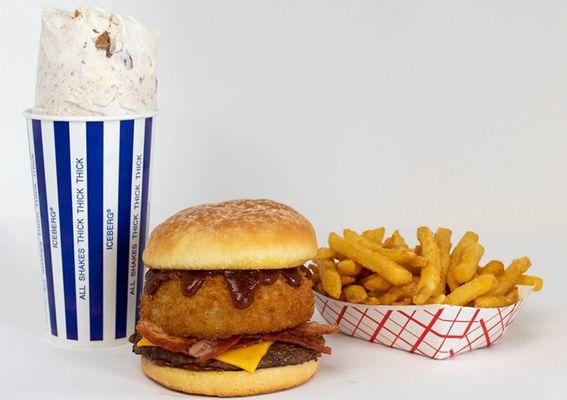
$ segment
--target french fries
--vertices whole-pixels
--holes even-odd
[[[370,296],[365,300],[364,304],[373,305],[380,305],[380,303],[377,297],[371,296]]]
[[[518,292],[516,287],[510,293],[505,296],[490,296],[492,295],[478,297],[475,301],[475,307],[480,308],[497,308],[506,307],[517,302],[518,298]]]
[[[344,288],[344,291],[346,298],[347,301],[353,303],[360,303],[364,301],[368,296],[366,291],[362,286],[358,285],[349,285]]]
[[[414,304],[420,305],[425,303],[433,294],[437,288],[441,280],[441,267],[440,250],[430,229],[426,227],[419,227],[417,234],[422,250],[422,254],[427,260],[427,266],[421,271],[421,275],[417,287],[417,292],[413,299]]]
[[[381,254],[374,252],[354,242],[345,239],[332,232],[329,237],[329,244],[332,250],[349,258],[370,270],[377,273],[394,285],[402,285],[412,281],[412,274],[401,266]]]
[[[504,265],[501,261],[497,260],[492,260],[486,264],[480,271],[479,274],[483,274],[488,273],[492,274],[497,277],[498,277],[503,274],[505,270]]]
[[[407,248],[408,246],[405,240],[401,235],[398,230],[397,230],[392,233],[392,235],[385,240],[383,246],[385,248],[395,248],[402,247]]]
[[[385,292],[393,286],[389,282],[376,273],[374,273],[364,278],[360,281],[365,289],[366,289],[370,292],[375,292],[373,293],[381,292]]]
[[[440,294],[429,298],[426,302],[425,304],[442,304],[444,303],[446,299],[446,295],[444,294]]]
[[[415,295],[417,278],[414,278],[411,282],[405,285],[397,286],[392,287],[390,290],[377,297],[379,304],[393,304],[405,298],[410,298]]]
[[[419,256],[421,256],[422,252],[421,250],[421,246],[420,245],[416,245],[414,249],[414,253]]]
[[[341,283],[343,286],[352,284],[353,283],[356,281],[355,277],[344,275],[340,275],[340,279]]]
[[[473,243],[478,242],[479,236],[475,233],[468,230],[463,236],[457,245],[454,249],[451,255],[451,268],[453,268],[460,263],[463,251],[469,246]]]
[[[311,279],[315,285],[321,282],[318,265],[314,264],[310,264],[307,268],[310,269],[311,273]]]
[[[543,281],[541,278],[534,276],[526,275],[522,275],[518,281],[518,285],[524,285],[533,286],[533,291],[537,292],[541,290],[543,286]]]
[[[454,291],[459,285],[454,274],[455,267],[461,263],[462,257],[464,250],[470,246],[474,243],[478,242],[478,236],[475,232],[468,231],[463,236],[453,251],[451,255],[451,261],[448,274],[447,275],[447,283],[449,286],[451,291]]]
[[[476,242],[467,246],[463,249],[459,263],[453,268],[453,276],[456,283],[461,284],[467,282],[472,279],[477,271],[478,264],[484,253],[484,248]]]
[[[445,303],[447,304],[459,306],[464,306],[479,297],[487,293],[496,285],[497,278],[490,274],[485,274],[475,278],[463,285],[457,288],[447,296]]]
[[[329,234],[328,247],[319,248],[313,264],[308,265],[314,285],[314,290],[340,300],[358,304],[403,306],[408,305],[442,304],[486,308],[506,307],[518,301],[517,285],[528,285],[538,292],[543,286],[543,279],[525,274],[532,263],[528,257],[514,259],[506,269],[500,260],[492,260],[484,265],[481,261],[485,251],[476,232],[466,232],[453,249],[451,242],[452,231],[446,228],[438,228],[434,233],[427,227],[420,227],[417,231],[418,244],[410,248],[398,230],[384,240],[385,229],[381,227],[365,231],[361,234],[345,228],[342,237],[334,233]]]
[[[380,227],[375,229],[367,230],[362,233],[362,236],[374,243],[378,244],[382,244],[383,238],[385,234],[385,229],[384,227]]]
[[[316,261],[321,260],[330,259],[334,259],[336,255],[335,254],[331,249],[323,247],[322,247],[317,250],[317,253],[314,260]]]
[[[342,275],[351,276],[356,276],[361,272],[362,268],[360,265],[351,260],[347,259],[340,261],[337,266],[338,272]]]
[[[452,233],[450,229],[444,228],[438,228],[435,234],[435,240],[440,251],[440,260],[441,268],[440,281],[438,286],[434,293],[437,297],[438,296],[445,293],[446,287],[447,273],[449,269],[451,261],[450,251],[451,247],[451,237]],[[421,253],[421,246],[419,246],[420,255]]]
[[[522,274],[526,272],[531,265],[531,260],[527,257],[523,257],[518,259],[515,259],[498,279],[498,283],[495,287],[491,294],[497,296],[504,295],[514,288],[521,278]]]
[[[380,254],[405,267],[419,267],[417,268],[425,267],[426,263],[426,259],[417,255],[406,248],[402,247],[392,248],[385,248],[379,245],[349,229],[344,229],[343,234],[345,239],[353,241],[367,248]]]
[[[321,280],[322,288],[327,294],[336,299],[340,297],[342,290],[342,285],[341,281],[340,276],[335,265],[333,261],[329,260],[324,260],[319,262],[318,266],[319,268],[319,275]]]

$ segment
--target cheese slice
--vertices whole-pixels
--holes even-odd
[[[217,360],[236,366],[248,372],[254,372],[261,360],[267,352],[269,348],[274,342],[263,341],[258,343],[248,346],[232,350],[229,350],[216,357]]]
[[[269,341],[263,341],[244,347],[232,350],[229,350],[216,357],[217,360],[236,366],[248,372],[254,372],[261,360],[267,352],[269,348],[273,343]],[[159,347],[144,337],[135,344],[139,347]]]
[[[136,343],[137,348],[138,347],[158,347],[158,346],[147,339],[143,337]]]

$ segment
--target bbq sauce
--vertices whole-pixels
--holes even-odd
[[[260,283],[260,284],[268,286],[273,284],[278,280],[280,272],[280,270],[261,270],[257,271],[257,277]]]
[[[144,293],[150,295],[155,294],[161,285],[167,281],[172,278],[172,271],[151,269],[146,273],[145,278]]]
[[[228,289],[235,308],[244,309],[250,306],[253,302],[256,289],[260,286],[266,286],[274,284],[278,279],[281,273],[284,277],[286,282],[291,286],[296,287],[300,287],[303,274],[300,267],[295,268],[270,270],[238,270],[204,271],[161,270],[151,269],[146,273],[145,282],[144,293],[150,295],[155,294],[161,285],[170,279],[176,278],[180,278],[180,289],[185,296],[190,297],[196,293],[208,277],[216,275],[223,275],[225,283]]]
[[[293,268],[289,269],[285,269],[281,270],[282,275],[285,277],[289,285],[296,287],[299,287],[301,284],[302,275],[300,269],[301,268]]]
[[[224,279],[235,307],[242,309],[249,307],[253,301],[256,288],[260,285],[260,279],[258,279],[258,273],[254,271],[253,272],[243,271],[224,271]]]
[[[207,277],[212,275],[211,271],[204,271],[200,272],[192,271],[180,271],[181,279],[181,291],[185,296],[190,297],[194,295],[202,285]]]

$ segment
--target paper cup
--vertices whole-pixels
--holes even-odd
[[[519,301],[512,306],[500,308],[480,308],[443,305],[409,306],[377,306],[342,302],[315,292],[315,304],[322,317],[330,323],[338,324],[341,333],[371,342],[407,351],[434,359],[442,359],[454,356],[471,350],[490,346],[500,340],[516,316],[532,288],[527,286],[519,286]]]
[[[37,115],[27,111],[25,115],[27,123],[33,187],[48,329],[52,338],[61,344],[84,348],[109,347],[124,343],[134,330],[143,278],[143,265],[141,257],[146,241],[152,137],[155,113],[150,114],[109,117],[68,117]]]

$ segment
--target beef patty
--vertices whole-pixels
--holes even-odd
[[[134,344],[133,349],[134,353],[142,356],[158,365],[180,368],[196,371],[241,371],[241,368],[213,359],[200,363],[196,363],[194,357],[181,353],[172,352],[159,347],[149,346],[145,346],[139,347]],[[298,365],[318,358],[321,354],[314,350],[308,349],[296,345],[285,343],[277,342],[272,344],[265,355],[259,363],[258,368],[269,368],[293,365]]]

